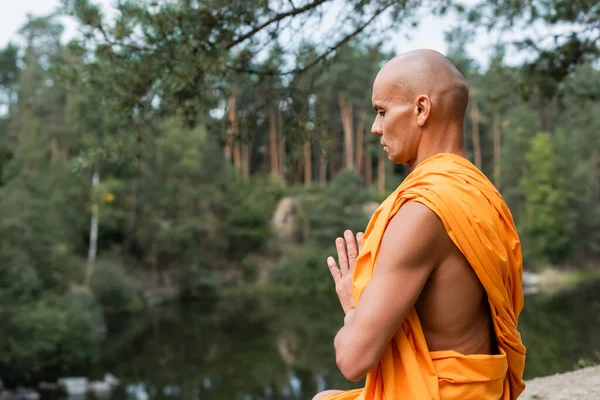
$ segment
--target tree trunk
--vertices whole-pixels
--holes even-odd
[[[277,142],[277,138],[276,117],[274,111],[270,111],[268,119],[269,123],[269,147],[271,170],[271,174],[274,176],[279,176],[279,166],[278,155],[279,151]]]
[[[90,240],[88,252],[88,261],[86,274],[84,284],[85,287],[89,287],[91,280],[94,268],[97,251],[98,227],[98,211],[99,205],[94,203],[92,207],[91,213]],[[100,181],[99,171],[98,167],[95,167],[92,178],[92,194],[98,186]]]
[[[378,157],[378,189],[381,194],[385,191],[385,164],[386,162],[384,153],[380,153]]]
[[[242,175],[244,179],[244,180],[248,181],[250,176],[250,159],[249,161],[250,155],[250,147],[248,143],[243,143],[241,146],[242,171]]]
[[[362,175],[363,156],[364,138],[364,132],[365,112],[361,111],[359,114],[358,121],[357,133],[356,142],[356,162],[355,164],[357,172]]]
[[[286,179],[285,156],[285,144],[286,144],[283,126],[283,118],[281,112],[281,110],[278,106],[277,115],[277,120],[278,142],[278,152],[279,170],[279,174],[281,178],[281,182],[285,183]]]
[[[240,175],[241,173],[241,148],[240,143],[237,137],[236,137],[234,142],[233,151],[234,168],[237,174]]]
[[[247,129],[247,121],[245,117],[241,121],[242,126],[243,138],[243,142],[241,145],[241,162],[242,176],[245,181],[248,181],[250,176],[250,145],[248,140]]]
[[[230,162],[232,158],[232,150],[235,139],[236,131],[236,100],[235,87],[232,93],[228,100],[228,121],[227,134],[226,141],[224,149],[224,156],[226,161]]]
[[[492,114],[493,122],[493,127],[494,159],[493,170],[494,180],[494,184],[499,191],[500,188],[500,177],[501,159],[500,161],[501,153],[501,134],[500,119],[498,107],[495,107]]]
[[[472,95],[471,117],[472,127],[472,135],[474,154],[474,159],[476,167],[480,170],[482,170],[482,159],[480,142],[479,129],[479,112],[477,103],[476,90],[474,87],[471,91]]]
[[[335,125],[332,123],[333,126],[331,132],[331,140],[329,148],[328,167],[329,165],[329,180],[332,181],[334,180],[337,174],[338,170],[338,164],[340,164],[340,157],[339,140],[338,133],[335,128]]]
[[[340,108],[343,127],[344,137],[344,161],[345,159],[344,167],[347,169],[354,169],[353,146],[353,137],[352,114],[352,104],[345,101],[341,94],[339,97],[339,104]]]
[[[321,130],[320,137],[320,141],[319,164],[319,181],[322,185],[327,183],[327,163],[326,154],[324,146],[324,142],[326,134],[325,130]]]
[[[307,135],[304,142],[304,182],[305,186],[310,186],[312,183],[312,163],[311,144],[310,139]]]
[[[373,160],[371,154],[368,154],[365,158],[365,184],[366,186],[370,186],[373,182],[372,165]]]
[[[239,177],[241,173],[241,151],[240,147],[241,145],[239,137],[239,130],[237,117],[236,104],[236,92],[235,87],[229,100],[230,108],[230,128],[232,133],[231,135],[233,142],[233,156],[234,168]]]

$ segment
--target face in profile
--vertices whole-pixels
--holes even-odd
[[[377,114],[370,132],[380,137],[380,142],[390,161],[396,164],[407,164],[416,159],[420,136],[420,131],[417,124],[417,119],[419,114],[418,105],[415,100],[410,100],[410,95],[397,86],[395,86],[378,76],[373,87],[372,101]]]

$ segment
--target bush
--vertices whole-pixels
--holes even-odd
[[[341,236],[346,229],[350,229],[355,233],[359,231],[365,231],[369,218],[364,212],[362,207],[369,198],[366,190],[361,187],[361,178],[353,171],[348,170],[338,174],[333,182],[325,191],[321,202],[314,207],[309,217],[312,240],[320,247],[327,246],[334,241],[336,237]]]
[[[264,177],[256,177],[247,183],[236,182],[229,187],[229,196],[228,205],[223,222],[224,236],[228,238],[228,249],[230,257],[239,261],[249,253],[260,250],[271,236],[270,222],[277,202],[282,197],[282,191],[279,185],[271,183]]]
[[[210,266],[208,262],[201,261],[188,264],[180,267],[177,284],[179,296],[182,300],[190,300],[208,297],[212,297],[215,293],[217,282],[212,274]]]
[[[89,360],[94,360],[100,355],[100,346],[101,342],[104,338],[105,328],[104,319],[101,306],[97,303],[95,299],[87,293],[80,291],[70,293],[62,297],[61,302],[61,307],[64,311],[66,317],[65,322],[65,331],[62,338],[61,355],[62,360],[60,365],[81,365]]]
[[[327,256],[336,256],[335,247],[326,248],[313,245],[308,245],[301,248],[296,254],[285,260],[282,263],[273,273],[273,279],[274,283],[290,286],[307,291],[329,289],[333,288],[333,281],[326,262]]]
[[[79,366],[95,360],[99,353],[99,347],[104,333],[104,323],[101,307],[88,293],[82,291],[61,295],[47,294],[36,300],[6,306],[2,311],[2,330],[0,334],[1,349],[0,354],[0,373],[3,379],[20,381],[29,379],[33,376],[47,370],[65,370]]]
[[[112,260],[100,260],[97,261],[91,281],[91,288],[106,312],[132,312],[141,310],[144,305],[142,294],[142,286],[135,278],[127,274],[123,266]]]
[[[541,267],[548,263],[555,264],[562,262],[570,256],[572,252],[574,227],[567,205],[567,193],[564,180],[559,173],[559,156],[556,145],[551,135],[544,132],[539,132],[531,140],[531,149],[524,155],[529,165],[528,174],[522,177],[519,184],[524,196],[525,203],[524,212],[519,221],[519,227],[523,235],[524,261]]]
[[[245,282],[249,282],[251,283],[256,282],[259,276],[259,272],[260,270],[259,266],[255,262],[247,260],[244,260],[242,264],[243,270],[243,277]]]

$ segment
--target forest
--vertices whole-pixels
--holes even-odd
[[[598,268],[600,264],[600,71],[599,67],[600,7],[594,0],[490,1],[468,7],[448,1],[433,2],[348,0],[242,1],[128,1],[115,6],[115,18],[111,21],[89,0],[66,0],[54,15],[32,16],[19,32],[20,41],[0,49],[0,305],[0,376],[29,377],[92,362],[105,335],[105,315],[141,311],[165,296],[182,302],[244,290],[332,291],[325,259],[332,251],[333,240],[345,229],[363,230],[370,216],[366,205],[382,201],[408,174],[404,167],[390,164],[370,129],[375,114],[371,104],[371,85],[380,66],[394,56],[382,35],[401,22],[409,27],[421,6],[433,13],[459,13],[461,25],[447,28],[447,55],[469,82],[470,99],[465,122],[465,142],[470,160],[486,174],[504,196],[515,218],[523,246],[525,268],[534,272],[549,268]],[[467,44],[484,29],[507,30],[530,24],[567,27],[546,46],[524,35],[517,43],[498,43],[485,69],[467,52]],[[334,25],[324,41],[302,39],[294,47],[281,38],[284,32],[303,30],[323,17],[326,7],[340,7],[342,29]],[[293,203],[294,219],[287,233],[278,232],[273,223],[275,211],[284,200]],[[78,35],[67,42],[62,41],[61,15],[78,21]],[[533,57],[519,66],[506,63],[507,53],[526,50]]]

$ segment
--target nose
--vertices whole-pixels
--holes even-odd
[[[374,121],[371,128],[371,133],[376,134],[374,135],[382,136],[382,126],[378,116],[377,116]]]

